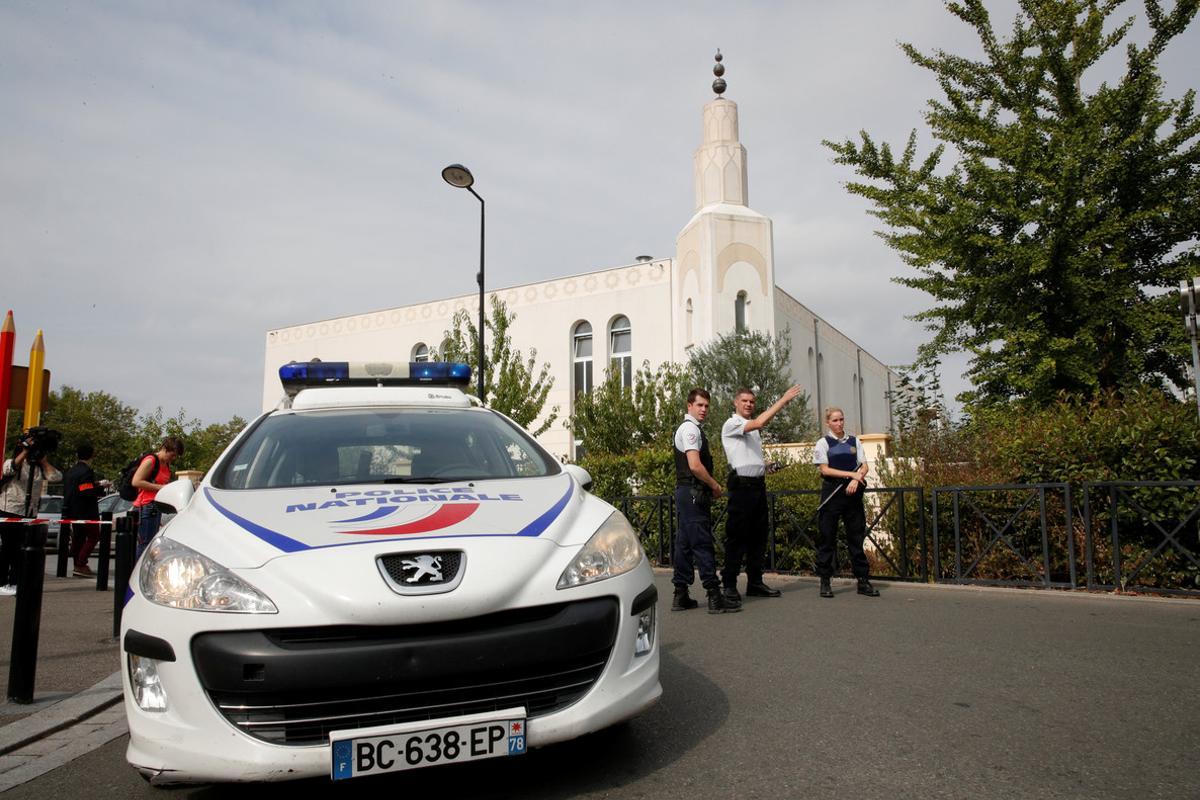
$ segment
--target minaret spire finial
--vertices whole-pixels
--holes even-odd
[[[723,57],[718,47],[715,57],[716,64],[713,69],[713,73],[717,76],[712,85],[714,91],[719,98],[725,91],[727,87],[726,81],[722,77],[725,72],[725,68],[722,63]]]

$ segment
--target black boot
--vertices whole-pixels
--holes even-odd
[[[698,607],[698,602],[690,597],[687,586],[676,586],[671,610],[675,611],[690,610]]]
[[[736,606],[731,606],[726,602],[720,587],[714,587],[707,590],[708,613],[712,614],[731,613],[742,611],[740,604]]]
[[[880,596],[879,591],[873,587],[867,578],[859,578],[857,582],[857,593],[860,594],[871,597],[876,597]]]
[[[829,577],[820,577],[820,596],[823,598],[830,598],[834,597]]]
[[[741,607],[742,602],[742,598],[736,587],[732,586],[723,589],[723,600],[727,610]]]
[[[781,592],[767,585],[760,580],[748,584],[746,595],[760,597],[777,598],[781,596]]]

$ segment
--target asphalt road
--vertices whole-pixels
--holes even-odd
[[[890,585],[877,600],[858,596],[844,583],[833,600],[821,600],[814,579],[775,579],[785,591],[781,599],[750,599],[741,614],[713,616],[697,611],[670,613],[668,578],[659,575],[664,698],[653,710],[624,726],[523,756],[334,784],[323,779],[275,787],[289,792],[313,789],[339,796],[373,796],[385,792],[420,797],[489,798],[735,798],[741,800],[820,797],[879,798],[1200,798],[1200,701],[1200,601],[1163,601],[1013,590]],[[262,797],[264,786],[188,787],[164,792],[149,787],[124,763],[124,738],[5,794],[11,799],[92,796],[210,798]]]

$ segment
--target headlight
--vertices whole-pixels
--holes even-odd
[[[632,570],[640,564],[644,555],[636,534],[623,514],[614,511],[589,540],[561,574],[557,584],[558,589],[573,587],[621,575]]]
[[[163,712],[167,710],[168,706],[167,698],[158,673],[158,661],[150,658],[128,654],[128,666],[131,686],[133,691],[135,701],[142,710],[152,712]]]
[[[154,539],[143,556],[139,574],[141,591],[150,601],[161,605],[191,610],[242,613],[277,613],[277,608],[269,598],[222,566],[191,549],[171,539],[160,536]]]

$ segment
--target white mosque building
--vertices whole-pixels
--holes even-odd
[[[510,329],[513,347],[527,353],[536,347],[538,363],[549,361],[554,382],[545,407],[559,406],[560,420],[538,439],[554,455],[574,457],[574,438],[561,421],[570,415],[575,393],[590,390],[612,364],[627,376],[645,361],[653,368],[667,361],[686,363],[691,349],[725,333],[741,328],[791,336],[791,376],[804,387],[815,415],[828,405],[844,409],[848,431],[881,435],[893,429],[891,396],[899,381],[898,374],[775,283],[772,221],[748,206],[747,154],[739,139],[737,104],[720,96],[725,88],[719,54],[714,89],[719,97],[703,107],[703,140],[694,155],[695,210],[677,237],[676,257],[663,259],[639,258],[636,262],[487,292],[500,298],[517,317]],[[419,362],[437,353],[456,310],[477,311],[478,293],[273,329],[266,333],[263,410],[276,407],[281,397],[277,367],[292,360],[395,360],[402,353]]]

